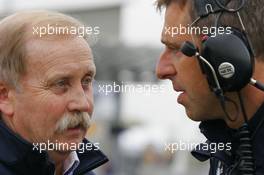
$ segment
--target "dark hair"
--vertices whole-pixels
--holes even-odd
[[[255,54],[258,59],[262,59],[263,62],[264,60],[264,17],[264,1],[262,0],[245,0],[245,6],[240,10],[240,14],[243,22],[244,24],[250,40],[252,44]],[[196,11],[194,3],[195,3],[195,0],[156,0],[156,6],[158,10],[162,10],[162,8],[166,8],[167,7],[173,2],[178,3],[185,4],[186,2],[191,3],[190,14],[190,15],[193,21],[194,20],[198,17]],[[241,29],[241,25],[238,18],[236,14],[232,13],[224,13],[222,17],[221,16],[220,24],[222,25],[234,27]],[[198,26],[209,26],[213,24],[214,20],[215,20],[213,15],[209,15],[209,16],[201,20],[198,24]],[[231,8],[233,7],[237,7],[241,4],[241,0],[229,0],[228,3],[227,7]]]

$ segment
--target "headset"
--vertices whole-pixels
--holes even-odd
[[[244,25],[240,16],[239,11],[245,4],[245,0],[242,0],[240,7],[236,9],[226,9],[223,4],[227,0],[196,0],[195,2],[199,17],[195,21],[192,25],[202,18],[206,17],[211,13],[220,13],[217,18],[216,23],[217,24],[223,12],[236,13],[241,24],[243,30],[241,32],[238,28],[231,27],[231,33],[225,30],[225,33],[219,34],[213,37],[209,35],[202,37],[202,47],[200,53],[198,47],[195,47],[194,44],[189,41],[184,42],[181,47],[181,52],[186,55],[190,57],[197,56],[202,70],[207,77],[208,83],[212,91],[219,97],[219,93],[240,91],[243,88],[249,83],[253,85],[260,90],[264,91],[264,85],[257,81],[252,78],[254,67],[254,52],[250,41],[246,33]],[[220,6],[217,4],[221,4]]]
[[[198,22],[201,19],[206,17],[211,14],[217,15],[215,22],[216,29],[219,25],[219,21],[223,13],[232,13],[233,15],[237,15],[239,21],[241,25],[242,30],[231,26],[229,31],[225,30],[220,35],[219,33],[214,36],[206,35],[202,36],[202,45],[200,50],[191,41],[185,41],[179,50],[185,55],[189,57],[197,56],[200,66],[207,79],[210,88],[218,98],[223,109],[227,117],[232,121],[237,119],[232,119],[226,111],[226,102],[228,101],[233,103],[236,108],[238,113],[239,109],[235,102],[225,96],[225,92],[237,92],[245,122],[239,130],[240,138],[240,143],[238,160],[228,174],[232,174],[234,169],[238,169],[240,174],[245,175],[243,174],[251,175],[255,174],[255,166],[251,142],[252,135],[251,134],[248,127],[248,121],[240,91],[243,88],[247,85],[250,84],[263,91],[264,91],[264,85],[252,78],[254,67],[254,52],[239,12],[245,5],[246,0],[240,0],[240,5],[235,9],[230,9],[226,7],[231,0],[195,0],[195,7],[199,17],[195,19],[191,26]]]

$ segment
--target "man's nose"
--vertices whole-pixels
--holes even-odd
[[[70,96],[70,100],[68,105],[68,109],[69,111],[73,111],[88,112],[90,114],[92,114],[93,110],[93,97],[92,92],[90,93],[85,92],[83,88],[81,86],[78,88],[74,89]]]
[[[161,55],[156,66],[156,74],[157,78],[162,79],[168,79],[173,76],[177,74],[175,67],[173,63],[173,59],[171,58],[171,54],[166,51],[164,51]]]

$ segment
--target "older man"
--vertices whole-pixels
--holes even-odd
[[[78,175],[93,174],[92,170],[106,162],[107,159],[103,153],[98,150],[99,146],[93,145],[84,138],[87,130],[90,124],[90,120],[93,110],[93,94],[92,83],[95,73],[95,67],[91,50],[87,42],[87,35],[79,32],[83,25],[76,20],[68,16],[58,13],[43,11],[29,11],[16,13],[4,19],[0,22],[0,108],[1,112],[0,131],[0,174],[7,175],[42,175],[55,175]],[[59,28],[64,30],[55,30]]]
[[[183,105],[189,118],[196,121],[202,121],[200,125],[201,131],[208,139],[206,143],[200,145],[192,154],[201,161],[210,160],[210,175],[241,174],[264,174],[264,165],[263,161],[264,153],[263,146],[264,126],[264,100],[263,85],[256,83],[252,77],[263,82],[264,82],[264,46],[263,9],[264,1],[256,0],[157,0],[157,4],[158,8],[166,7],[164,28],[162,34],[161,40],[165,47],[164,51],[159,59],[156,70],[157,76],[161,79],[167,79],[171,80],[175,91],[180,92],[177,102]],[[230,145],[233,145],[230,151]],[[254,48],[255,54],[252,53]],[[212,149],[213,144],[215,148]]]

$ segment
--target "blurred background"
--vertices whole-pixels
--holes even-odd
[[[95,109],[93,117],[93,124],[88,133],[87,136],[91,141],[99,143],[102,150],[108,155],[110,162],[96,170],[97,175],[193,175],[200,175],[207,174],[208,170],[208,162],[203,163],[199,162],[190,155],[190,150],[187,149],[170,152],[166,147],[169,143],[199,143],[205,140],[198,128],[199,123],[191,121],[185,114],[184,108],[177,103],[177,93],[173,91],[172,84],[168,81],[159,81],[155,76],[155,66],[163,47],[160,41],[160,35],[163,23],[163,14],[156,11],[153,0],[40,0],[0,0],[0,19],[16,11],[31,9],[42,9],[53,10],[68,14],[82,21],[86,26],[99,27],[100,34],[93,38],[90,42],[93,52],[97,68],[97,73],[94,84],[95,102]]]

